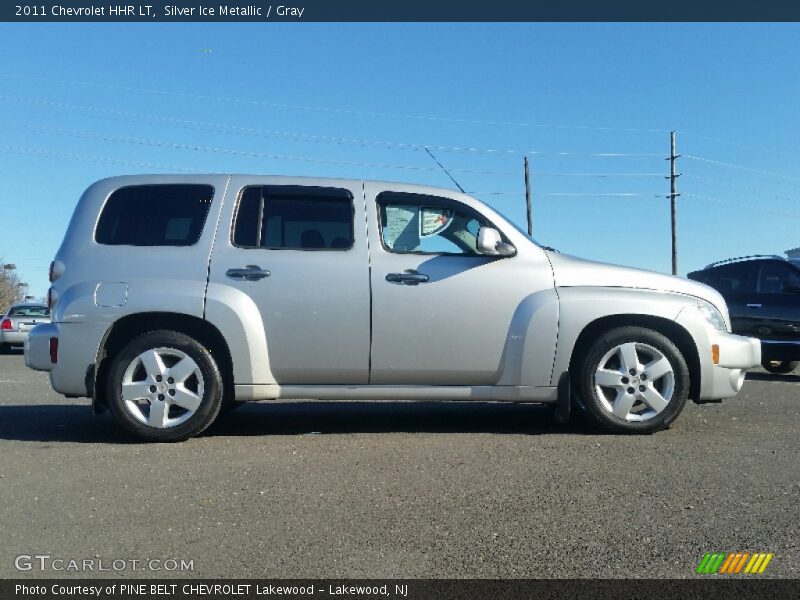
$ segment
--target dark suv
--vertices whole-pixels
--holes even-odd
[[[707,284],[720,292],[728,303],[732,324],[734,333],[760,338],[762,345],[762,365],[769,371],[775,373],[789,373],[796,368],[800,359],[800,265],[779,256],[746,256],[713,263],[701,270],[689,273],[688,278]]]

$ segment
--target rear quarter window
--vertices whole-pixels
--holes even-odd
[[[158,184],[123,187],[113,192],[103,206],[95,231],[95,241],[100,244],[109,245],[153,246],[190,246],[198,241],[202,232],[214,194],[213,186],[201,184]]]

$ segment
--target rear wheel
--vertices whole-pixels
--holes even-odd
[[[666,428],[679,415],[685,404],[689,391],[689,373],[684,357],[672,341],[658,332],[640,327],[620,327],[604,333],[585,350],[579,360],[574,383],[587,415],[598,425],[609,431],[623,433],[649,433]]]
[[[180,441],[200,433],[214,421],[220,409],[222,398],[222,380],[218,367],[208,350],[189,336],[174,331],[152,331],[132,340],[112,361],[107,382],[108,405],[116,419],[124,429],[145,440],[165,442]]]
[[[778,374],[786,374],[790,373],[796,369],[799,363],[798,361],[780,360],[765,360],[761,363],[764,369],[771,373]]]

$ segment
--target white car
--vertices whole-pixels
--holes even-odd
[[[12,346],[22,346],[30,330],[38,324],[50,322],[50,312],[48,306],[34,303],[16,303],[9,308],[6,315],[0,317],[0,353],[7,351]]]
[[[557,418],[564,422],[573,408],[586,412],[600,427],[617,432],[652,432],[666,427],[678,416],[688,397],[699,403],[734,396],[743,384],[745,370],[760,363],[759,340],[731,334],[727,306],[719,293],[702,284],[657,273],[581,260],[542,248],[492,208],[467,195],[445,189],[375,181],[239,175],[121,176],[96,182],[82,195],[51,269],[52,324],[35,327],[25,342],[27,366],[49,372],[53,389],[67,396],[91,396],[96,412],[108,408],[124,428],[148,440],[173,441],[196,435],[212,423],[222,406],[242,401],[314,398],[331,400],[394,399],[532,402],[555,405]]]

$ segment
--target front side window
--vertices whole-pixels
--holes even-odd
[[[479,229],[483,226],[488,225],[482,217],[467,207],[449,199],[418,194],[391,192],[382,192],[377,198],[380,220],[382,241],[384,248],[393,253],[450,254],[463,255],[478,255],[477,242]]]
[[[214,188],[209,185],[183,184],[158,184],[123,187],[113,192],[104,205],[95,230],[95,239],[97,243],[108,245],[153,246],[190,246],[198,241],[202,232],[214,194]]]
[[[786,291],[800,291],[800,271],[789,265],[777,263],[765,263],[760,270],[757,289],[758,293],[778,293]]]
[[[354,218],[352,194],[346,189],[305,186],[247,186],[241,192],[234,225],[232,240],[235,246],[247,248],[310,250],[347,250],[353,247],[353,222]]]

